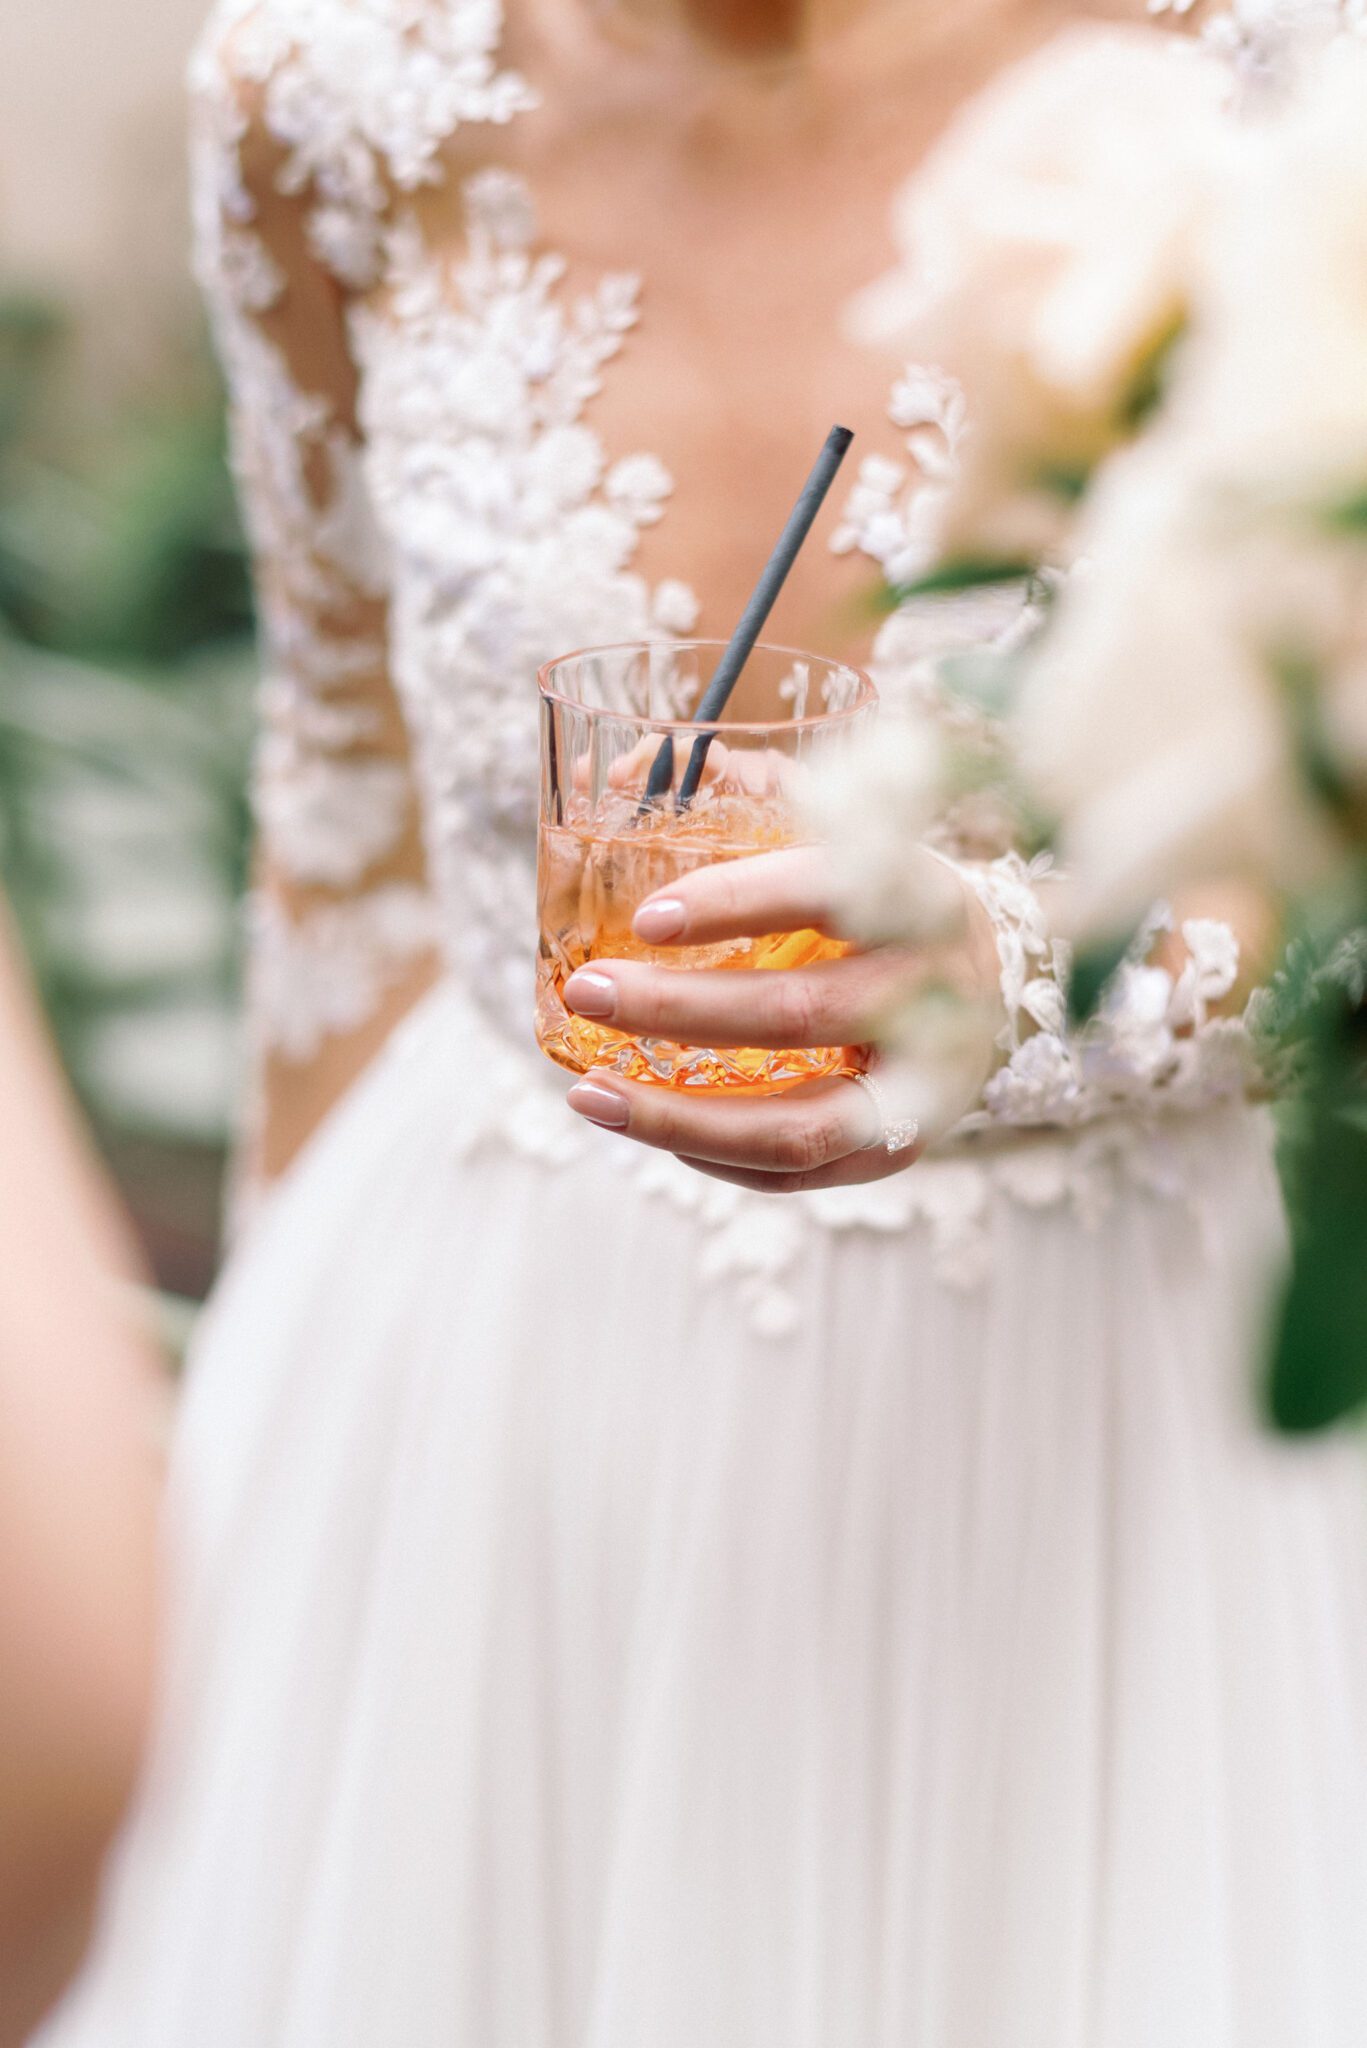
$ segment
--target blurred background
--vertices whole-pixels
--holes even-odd
[[[12,0],[0,10],[0,876],[71,1078],[125,1194],[163,1289],[188,1298],[203,1294],[216,1259],[221,1184],[238,1083],[239,904],[244,881],[253,667],[246,568],[224,461],[222,397],[190,274],[183,73],[207,0]]]

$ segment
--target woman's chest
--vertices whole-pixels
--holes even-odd
[[[549,594],[575,586],[587,613],[596,587],[609,630],[636,631],[621,579],[688,586],[697,599],[696,629],[724,635],[733,623],[827,428],[837,418],[856,430],[855,458],[775,615],[770,636],[857,658],[868,651],[872,565],[827,545],[860,455],[901,453],[886,407],[897,362],[865,353],[843,335],[844,306],[890,259],[888,208],[901,150],[865,133],[862,155],[839,133],[769,131],[752,145],[703,124],[666,145],[571,118],[531,116],[485,141],[484,160],[456,167],[391,240],[383,291],[357,317],[364,414],[382,510],[399,539],[400,563],[437,593],[474,595],[477,573],[503,579],[517,562]],[[680,600],[666,624],[688,624]]]

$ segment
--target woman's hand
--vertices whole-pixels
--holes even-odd
[[[578,1015],[636,1035],[696,1045],[786,1048],[849,1046],[852,1074],[871,1065],[867,1044],[919,988],[952,989],[980,1012],[996,987],[995,951],[983,912],[965,887],[959,930],[933,946],[853,951],[843,958],[788,970],[737,971],[663,967],[635,960],[601,960],[576,972],[565,986],[565,1001]],[[758,1191],[782,1193],[879,1180],[912,1164],[935,1129],[908,1140],[899,1103],[847,1076],[803,1084],[769,1096],[691,1094],[594,1071],[570,1089],[569,1104],[586,1119],[644,1144],[670,1150],[701,1171]],[[707,945],[789,931],[833,929],[826,861],[821,848],[786,849],[697,870],[647,899],[635,913],[634,933],[652,947]],[[961,1099],[944,1121],[952,1122],[969,1107],[986,1076],[990,1031]]]

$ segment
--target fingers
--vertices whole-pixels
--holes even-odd
[[[608,787],[619,791],[643,793],[664,743],[657,733],[644,735],[627,751],[613,759],[608,769]],[[708,749],[700,787],[709,788],[727,775],[730,759],[729,750],[717,740]],[[673,740],[672,787],[677,790],[688,765],[691,749],[687,739],[675,735]]]
[[[891,1156],[879,1143],[878,1117],[866,1094],[850,1080],[834,1079],[797,1087],[771,1097],[727,1097],[724,1092],[695,1096],[593,1073],[571,1089],[568,1101],[581,1117],[649,1146],[674,1152],[691,1165],[739,1185],[772,1194],[876,1180],[907,1166],[915,1156],[913,1149]]]
[[[826,859],[820,847],[786,848],[697,869],[646,899],[636,912],[633,928],[649,944],[706,944],[730,939],[812,929],[831,934],[831,908]]]
[[[718,738],[712,738],[705,755],[700,787],[705,791],[721,785],[728,791],[756,796],[774,795],[780,792],[788,758],[779,751],[758,747],[730,747]],[[660,733],[642,735],[633,746],[612,760],[607,771],[607,786],[618,792],[643,793],[665,741]],[[677,791],[690,762],[694,744],[685,732],[673,734],[672,787]],[[593,786],[594,758],[585,752],[576,758],[573,773],[574,788],[583,794]]]
[[[724,1090],[702,1096],[592,1074],[570,1091],[569,1102],[577,1112],[610,1128],[624,1131],[641,1143],[712,1163],[773,1172],[798,1174],[817,1171],[844,1158],[870,1141],[870,1107],[861,1090],[848,1080],[828,1080],[794,1088],[768,1097],[727,1097]]]
[[[604,959],[577,971],[565,985],[565,1004],[579,1015],[630,1034],[698,1046],[773,1048],[825,1047],[861,1044],[876,1035],[874,1027],[904,982],[909,968],[905,956],[889,951],[848,956],[784,971],[658,968],[644,962]]]

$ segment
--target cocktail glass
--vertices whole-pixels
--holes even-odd
[[[639,1081],[678,1088],[766,1093],[842,1070],[847,1048],[700,1047],[627,1034],[573,1014],[564,1004],[564,984],[577,969],[603,959],[645,960],[677,968],[743,971],[796,967],[838,957],[848,949],[838,938],[809,929],[706,946],[653,948],[633,935],[632,918],[642,900],[695,869],[806,842],[798,791],[802,773],[852,741],[876,712],[876,692],[864,672],[812,653],[756,645],[720,723],[696,726],[689,720],[722,654],[724,642],[646,642],[587,649],[550,662],[540,671],[542,771],[538,872],[537,1038],[548,1057],[574,1073],[605,1069]],[[673,767],[668,790],[647,801],[647,785],[665,747]],[[679,800],[691,762],[702,778],[688,801]]]

